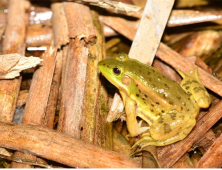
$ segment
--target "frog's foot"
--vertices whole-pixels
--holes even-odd
[[[141,127],[142,123],[143,120],[142,120],[138,123],[139,133],[138,135],[142,133],[148,130],[150,127]],[[136,135],[127,134],[126,137],[127,140],[130,140],[127,138],[132,137],[138,136]]]
[[[142,135],[142,139],[141,139],[134,144],[131,148],[132,149],[138,147],[142,148],[141,149],[141,151],[143,147],[150,145],[154,145],[156,142],[157,141],[153,139],[150,135],[150,133],[145,133],[143,134]]]

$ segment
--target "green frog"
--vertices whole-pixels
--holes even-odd
[[[127,55],[121,53],[115,58],[106,59],[99,62],[98,67],[103,75],[114,85],[118,88],[123,100],[126,113],[126,120],[128,132],[129,132],[128,137],[134,137],[142,133],[142,138],[132,147],[139,146],[143,147],[150,145],[162,146],[174,143],[185,138],[190,132],[196,124],[196,118],[199,113],[200,108],[208,108],[211,102],[211,98],[200,80],[196,68],[192,71],[186,74],[178,71],[183,78],[180,85],[177,83],[167,78],[154,68],[144,64],[134,59],[130,59]],[[149,126],[147,127],[142,127],[142,120],[146,121]],[[141,117],[141,120],[138,124],[137,117]]]

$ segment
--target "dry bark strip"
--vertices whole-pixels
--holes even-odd
[[[129,57],[135,59],[136,59],[145,64],[152,65],[153,60],[155,56],[157,50],[163,33],[168,19],[172,9],[174,2],[174,0],[163,1],[157,0],[149,0],[147,2],[142,15],[139,26],[129,52]]]
[[[88,50],[85,46],[85,44],[84,40],[79,40],[78,38],[76,39],[71,39],[69,45],[69,49],[65,70],[62,87],[61,93],[60,114],[58,126],[58,130],[68,134],[72,135],[77,138],[80,138],[81,126],[81,121],[83,114],[82,110],[83,106],[84,97],[85,83],[86,71],[88,56]]]
[[[53,35],[54,33],[54,43],[56,48],[61,48],[62,45],[66,45],[69,41],[69,34],[68,27],[65,15],[64,8],[62,3],[54,3],[51,5],[52,13],[53,13],[52,15]]]
[[[85,168],[87,167],[92,168],[140,168],[140,164],[136,161],[131,158],[117,153],[88,143],[72,137],[66,134],[57,132],[57,131],[44,127],[34,125],[30,125],[10,123],[6,123],[0,122],[0,147],[8,148],[25,152],[31,153],[38,156],[61,163],[72,167]]]
[[[197,121],[196,125],[189,135],[184,139],[181,141],[177,142],[173,144],[162,147],[158,147],[158,157],[162,168],[168,168],[172,166],[187,150],[191,147],[193,143],[203,136],[221,117],[222,116],[221,111],[222,113],[222,101],[221,101],[217,103],[217,105],[210,109],[208,113],[203,117],[199,120]]]
[[[25,1],[10,0],[9,3],[9,12],[7,16],[7,24],[5,33],[5,37],[3,42],[3,46],[2,53],[5,54],[13,53],[17,53],[24,56],[25,50],[25,44],[26,24],[27,24],[25,20],[26,19],[25,10]],[[0,83],[0,120],[2,121],[11,122],[13,119],[15,109],[18,96],[21,82],[21,77],[11,80],[1,80]]]
[[[56,111],[56,107],[57,103],[59,90],[60,84],[61,79],[62,67],[63,51],[61,50],[56,53],[56,62],[55,69],[54,71],[52,80],[51,85],[49,96],[47,104],[47,106],[44,119],[42,123],[48,127],[53,128],[54,126],[54,120]],[[51,60],[53,59],[52,57]]]
[[[52,35],[52,31],[51,26],[46,25],[42,25],[38,24],[39,25],[32,25],[28,26],[27,34],[26,39],[26,46],[29,47],[34,47],[46,45],[50,45],[51,43],[52,37],[53,39]]]
[[[82,39],[80,38],[85,38],[85,41],[88,42],[90,41],[93,42],[96,35],[96,30],[94,27],[93,22],[90,11],[89,7],[80,4],[69,2],[63,2],[64,9],[68,25],[69,35],[70,38],[77,38]]]
[[[63,4],[66,18],[68,25],[70,39],[68,55],[66,60],[66,64],[62,79],[61,100],[60,110],[60,114],[58,126],[58,130],[67,133],[76,137],[76,138],[80,138],[81,128],[81,122],[84,115],[83,111],[84,105],[84,97],[86,78],[86,74],[88,58],[89,52],[88,42],[94,43],[96,35],[96,30],[94,27],[91,15],[89,8],[83,5],[75,3],[68,3],[64,2]]]
[[[196,165],[195,168],[221,168],[222,166],[222,135],[220,135],[214,143],[203,156]]]
[[[33,76],[32,82],[29,93],[26,105],[24,112],[22,123],[27,124],[37,124],[39,125],[44,123],[42,122],[48,122],[47,118],[46,113],[47,106],[50,94],[50,90],[54,72],[56,61],[56,50],[51,47],[43,54],[42,59],[43,59],[42,66],[38,68],[35,72]],[[28,153],[15,152],[13,156],[16,157],[20,157],[29,159],[36,160],[36,157],[32,155],[26,154]],[[30,169],[29,165],[22,164],[14,162],[11,164],[12,168],[22,168],[29,167]],[[56,113],[51,113],[54,114]]]
[[[32,82],[29,93],[24,113],[22,123],[29,124],[42,124],[43,121],[45,117],[45,114],[48,102],[49,95],[52,81],[56,62],[56,52],[54,48],[50,47],[43,55],[42,57],[43,61],[41,66],[36,70],[33,76]]]
[[[101,25],[99,22],[98,18],[98,14],[94,11],[92,14],[93,22],[96,28],[97,32],[97,40],[95,44],[93,44],[89,45],[89,51],[87,67],[86,74],[86,79],[84,96],[84,100],[83,117],[81,121],[81,139],[95,144],[99,144],[100,147],[101,145],[101,138],[96,135],[98,129],[99,131],[100,129],[96,127],[103,123],[106,124],[107,122],[102,121],[98,121],[100,115],[99,112],[99,94],[100,82],[99,75],[100,77],[99,71],[97,67],[99,61],[105,58],[104,51],[104,47],[103,30]],[[105,129],[101,129],[100,133]]]

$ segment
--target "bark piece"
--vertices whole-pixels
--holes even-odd
[[[102,133],[105,129],[99,129],[98,126],[104,126],[100,124],[102,124],[106,125],[108,123],[105,121],[99,121],[100,113],[99,107],[100,91],[101,82],[100,81],[100,76],[99,71],[97,67],[99,61],[105,58],[104,47],[104,42],[102,25],[99,22],[98,18],[98,14],[94,11],[90,12],[92,13],[93,22],[97,31],[97,40],[95,44],[92,44],[88,46],[89,51],[87,67],[86,73],[85,92],[84,91],[83,116],[81,122],[81,139],[95,144],[99,144],[101,147],[101,136],[96,132],[99,131],[98,133]],[[112,141],[112,137],[110,140]],[[107,136],[109,136],[108,133]]]
[[[4,54],[17,53],[21,55],[24,55],[25,51],[25,41],[26,27],[27,23],[25,21],[25,1],[10,0],[9,3],[9,9],[8,7],[9,12],[7,15],[7,24],[5,33],[5,37],[3,43],[2,53]],[[13,119],[15,109],[18,96],[21,82],[21,77],[11,80],[0,80],[0,120],[3,121],[11,122]]]
[[[52,38],[53,38],[52,34],[52,30],[51,26],[47,25],[40,24],[36,25],[32,25],[28,27],[26,39],[26,46],[29,47],[33,47],[46,45],[50,45],[51,43]]]
[[[191,10],[173,10],[171,14],[171,16],[168,22],[167,26],[170,27],[185,25],[197,23],[212,21],[218,20],[222,18],[222,14],[221,12],[217,12],[213,11],[214,12],[209,11],[205,11]]]
[[[196,165],[195,168],[221,168],[222,164],[222,135],[220,135],[214,143],[203,156],[200,160]]]
[[[6,123],[0,122],[0,134],[1,138],[0,143],[0,147],[10,148],[10,149],[28,152],[45,158],[51,160],[73,167],[86,168],[86,167],[93,168],[139,168],[141,164],[129,157],[117,153],[88,143],[72,137],[66,134],[57,132],[57,131],[44,127],[34,125],[30,125],[10,123]]]
[[[56,53],[56,63],[51,84],[51,86],[47,103],[47,106],[44,119],[42,123],[48,127],[53,128],[54,126],[54,120],[56,111],[58,96],[60,84],[62,69],[62,67],[63,51],[61,50]]]
[[[158,47],[169,16],[174,3],[174,0],[163,1],[155,0],[149,0],[147,2],[143,12],[141,20],[131,47],[129,53],[129,57],[135,59],[136,59],[145,64],[152,65],[153,60],[155,56],[156,51]]]
[[[189,155],[190,154],[186,153],[170,168],[193,168],[192,162],[191,161],[189,157]]]
[[[84,99],[85,81],[87,64],[88,58],[88,48],[85,47],[85,43],[84,40],[79,40],[77,37],[75,40],[71,38],[69,45],[69,50],[67,58],[65,70],[61,92],[60,115],[58,125],[58,130],[68,134],[72,135],[77,138],[80,138],[81,124],[81,120],[83,115],[82,108],[85,106],[83,105]]]
[[[96,35],[96,30],[94,27],[91,15],[90,10],[88,7],[81,4],[74,3],[68,2],[64,2],[63,5],[64,5],[64,9],[68,25],[69,35],[70,38],[80,38],[78,39],[85,38],[86,43],[87,42],[94,42]]]
[[[0,79],[12,79],[19,76],[21,71],[29,68],[34,67],[40,63],[43,60],[37,57],[32,57],[34,56],[28,57],[22,56],[17,53],[15,53],[13,54],[0,55]]]
[[[203,117],[199,120],[197,121],[196,125],[189,135],[184,139],[181,141],[162,147],[158,147],[158,157],[162,168],[168,168],[172,166],[187,150],[191,147],[194,142],[198,140],[221,118],[222,114],[221,115],[222,105],[222,101],[219,101],[216,106],[210,109],[208,113]]]
[[[50,90],[54,72],[56,60],[56,53],[55,48],[51,47],[42,55],[43,62],[41,67],[37,69],[33,76],[33,77],[28,97],[25,109],[24,111],[22,123],[27,124],[43,124],[43,123],[47,117],[48,118],[46,115],[46,110],[50,93]],[[26,158],[32,160],[37,160],[36,156],[34,156],[30,154],[18,152],[15,152],[13,156],[16,157]],[[11,166],[13,167],[11,168],[22,168],[29,167],[30,169],[29,165],[21,164],[22,163],[13,162]]]
[[[51,24],[52,10],[51,12],[50,8],[44,7],[35,7],[33,6],[29,9],[31,9],[30,12],[29,23],[30,25],[39,24]]]
[[[51,47],[42,55],[43,62],[41,67],[37,69],[33,76],[33,77],[29,93],[25,109],[23,120],[22,122],[26,124],[41,124],[45,117],[45,114],[48,100],[52,81],[56,60],[55,55],[56,57],[56,50]]]
[[[24,105],[26,103],[28,95],[28,90],[23,90],[19,92],[19,95],[16,107],[18,107]]]
[[[54,43],[57,49],[60,48],[61,48],[62,45],[66,45],[69,41],[69,34],[67,22],[65,15],[64,8],[62,3],[54,3],[51,5],[52,13],[53,11],[52,20],[53,29],[54,39]]]

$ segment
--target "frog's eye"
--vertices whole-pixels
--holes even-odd
[[[119,75],[121,72],[119,68],[115,67],[114,69],[113,67],[113,72],[117,75]]]

